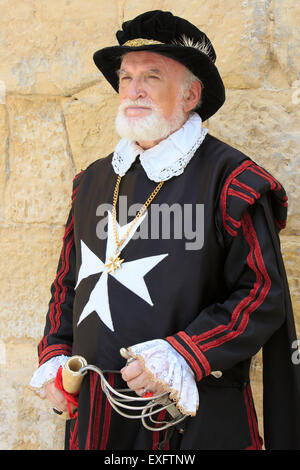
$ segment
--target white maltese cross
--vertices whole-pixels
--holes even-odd
[[[97,283],[91,292],[89,299],[82,312],[78,321],[77,326],[89,315],[95,311],[108,328],[114,331],[114,327],[110,310],[108,291],[108,275],[112,275],[115,279],[153,307],[153,304],[149,292],[143,277],[169,254],[164,254],[155,256],[151,256],[127,262],[124,260],[113,270],[111,266],[112,261],[115,257],[117,249],[113,234],[112,215],[108,210],[108,220],[107,243],[105,259],[105,264],[91,251],[85,243],[81,240],[81,247],[82,263],[79,270],[77,283],[74,289],[76,289],[82,280],[93,274],[102,273]],[[147,213],[144,213],[139,219],[120,248],[121,251],[130,240],[138,227],[146,217]],[[120,240],[129,228],[130,223],[121,227],[117,222],[118,239]]]

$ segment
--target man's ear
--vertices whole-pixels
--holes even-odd
[[[186,91],[184,98],[184,109],[185,113],[190,111],[196,107],[200,99],[202,91],[202,87],[200,81],[196,80],[192,82],[188,91]]]

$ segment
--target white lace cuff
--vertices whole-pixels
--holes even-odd
[[[39,395],[42,399],[45,397],[44,393],[43,388],[45,384],[54,380],[58,371],[59,367],[64,365],[69,356],[62,355],[56,356],[50,359],[38,368],[33,375],[29,384],[29,388]]]
[[[132,346],[128,348],[133,357],[140,359],[146,371],[151,373],[154,377],[154,380],[160,384],[164,390],[170,393],[170,398],[175,401],[177,408],[184,414],[194,416],[197,411],[199,403],[199,396],[193,371],[182,356],[167,342],[163,340],[157,339]]]

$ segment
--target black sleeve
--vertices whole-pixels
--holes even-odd
[[[38,350],[39,366],[54,356],[63,355],[69,356],[72,354],[73,332],[73,304],[75,293],[75,282],[76,254],[74,240],[74,225],[73,204],[77,193],[82,172],[80,172],[75,177],[73,181],[73,186],[71,207],[65,227],[62,246],[55,278],[51,286],[51,296],[50,298],[43,337],[39,343]]]
[[[187,361],[199,380],[213,371],[229,369],[239,362],[255,355],[285,320],[284,288],[278,264],[277,252],[273,240],[274,231],[278,235],[278,224],[284,224],[287,202],[285,192],[278,182],[256,164],[247,161],[227,179],[222,192],[216,218],[222,233],[223,244],[226,255],[223,270],[223,280],[229,293],[224,302],[212,304],[200,312],[186,330],[165,338]]]

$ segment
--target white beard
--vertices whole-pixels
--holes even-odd
[[[183,125],[185,119],[185,115],[182,104],[176,108],[176,110],[171,117],[167,119],[163,116],[159,107],[146,100],[139,99],[134,101],[130,100],[124,100],[119,107],[115,122],[116,130],[120,137],[133,141],[153,141],[165,139],[167,137]],[[144,106],[151,107],[152,111],[150,115],[142,118],[131,118],[126,116],[124,112],[125,108],[129,105],[138,106]]]

